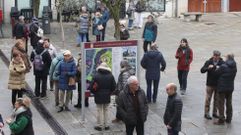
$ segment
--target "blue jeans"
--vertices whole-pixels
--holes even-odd
[[[147,96],[148,102],[151,102],[151,98],[153,98],[153,101],[155,104],[157,96],[158,93],[159,79],[157,80],[150,80],[148,79],[146,80],[147,84]],[[154,86],[153,91],[153,96],[152,93],[152,82]]]
[[[188,72],[190,71],[182,70],[178,70],[178,78],[179,82],[181,91],[182,90],[186,90],[187,84],[187,80]]]
[[[87,42],[87,33],[78,33],[77,38],[77,42],[80,46],[81,42]]]
[[[133,19],[129,19],[128,24],[128,28],[132,28],[134,20]]]

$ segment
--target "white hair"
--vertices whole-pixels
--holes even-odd
[[[128,85],[134,82],[135,81],[139,82],[138,81],[138,80],[136,76],[131,76],[127,79],[127,83]]]

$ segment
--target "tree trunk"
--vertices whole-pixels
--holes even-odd
[[[59,13],[60,15],[60,24],[61,32],[62,40],[63,48],[65,48],[65,37],[63,25],[62,16],[62,11],[61,9]]]
[[[39,12],[40,0],[34,0],[34,4],[33,2],[34,8],[34,13],[35,17],[37,17],[38,19]]]

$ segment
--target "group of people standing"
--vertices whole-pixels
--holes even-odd
[[[204,117],[209,120],[213,118],[217,118],[217,121],[214,121],[214,124],[221,125],[225,123],[231,123],[232,119],[233,110],[232,107],[232,94],[234,90],[234,82],[237,71],[237,68],[236,63],[234,59],[234,55],[232,54],[227,54],[224,61],[221,57],[221,52],[217,50],[216,50],[214,51],[213,52],[213,56],[208,60],[205,63],[201,69],[201,73],[207,73],[206,90],[205,109],[204,113]],[[213,96],[213,107],[212,116],[211,118],[210,113],[209,115],[211,100]],[[226,110],[226,117],[225,118],[224,111],[226,107]],[[226,106],[225,108],[224,105],[226,102]]]

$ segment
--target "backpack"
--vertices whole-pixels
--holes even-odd
[[[34,49],[33,53],[34,51],[35,57],[34,55],[33,65],[35,69],[35,70],[40,71],[42,71],[44,67],[44,63],[42,59],[42,55],[48,50],[45,50],[39,54],[38,55]]]

